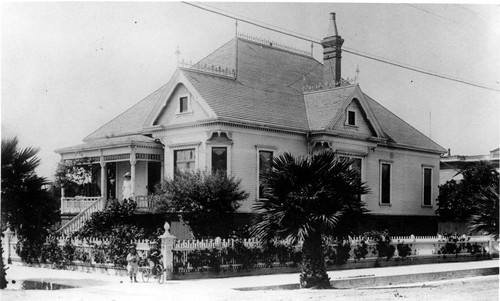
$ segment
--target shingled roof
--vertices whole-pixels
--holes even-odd
[[[213,65],[236,70],[236,78],[226,77],[179,67],[179,70],[219,118],[255,122],[272,126],[283,127],[303,132],[324,129],[335,116],[356,85],[342,87],[333,92],[323,92],[328,94],[328,101],[325,101],[325,95],[309,94],[305,98],[302,88],[307,85],[313,85],[323,81],[323,65],[312,57],[278,48],[273,46],[240,38],[235,38],[200,61],[197,65]],[[159,108],[158,104],[164,102],[168,97],[168,93],[175,83],[169,82],[137,104],[85,138],[83,141],[138,134],[143,131],[146,120]],[[391,143],[439,152],[444,152],[443,148],[373,100],[364,94],[376,120]]]

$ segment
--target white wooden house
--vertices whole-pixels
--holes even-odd
[[[440,155],[447,151],[365,94],[359,85],[350,83],[341,78],[341,48],[344,40],[337,33],[334,13],[329,31],[322,43],[324,50],[323,62],[319,62],[310,54],[240,34],[192,66],[180,64],[169,82],[138,103],[85,138],[83,144],[57,150],[64,161],[86,158],[98,169],[96,181],[99,200],[92,199],[84,206],[80,206],[86,199],[62,198],[62,207],[67,219],[91,203],[95,203],[93,210],[101,210],[104,199],[120,197],[123,174],[131,172],[134,192],[141,208],[147,207],[147,197],[155,183],[163,177],[172,177],[176,169],[187,170],[203,169],[212,170],[224,170],[242,180],[242,188],[251,195],[238,209],[242,216],[252,212],[252,206],[259,197],[259,176],[270,157],[285,152],[296,154],[307,154],[319,149],[329,148],[343,155],[355,158],[363,179],[371,189],[371,193],[363,197],[371,216],[365,227],[390,229],[393,234],[435,234],[437,229],[435,213],[438,190]]]

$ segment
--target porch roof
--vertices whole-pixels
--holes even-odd
[[[60,154],[78,152],[94,150],[102,149],[106,149],[127,146],[142,146],[158,148],[162,148],[161,144],[155,141],[155,139],[147,136],[141,135],[133,135],[129,136],[117,137],[103,139],[93,140],[86,142],[86,143],[64,148],[58,149],[54,151]]]

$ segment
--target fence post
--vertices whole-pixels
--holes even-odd
[[[164,234],[160,236],[161,240],[161,249],[163,260],[163,265],[166,270],[166,280],[171,280],[173,273],[173,251],[175,236],[171,235],[169,231],[170,227],[169,223],[165,222],[164,226],[165,232]]]
[[[11,262],[11,257],[10,259],[11,251],[11,246],[10,248],[11,243],[11,239],[14,234],[14,232],[8,227],[6,231],[3,232],[5,238],[6,238],[4,242],[4,249],[6,253],[6,254],[5,258],[7,263],[10,264]],[[1,257],[3,255],[1,254],[0,254]]]
[[[488,251],[489,255],[489,258],[491,258],[493,253],[493,244],[492,237],[490,236],[488,236],[488,243],[489,253]]]

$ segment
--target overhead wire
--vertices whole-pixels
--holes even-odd
[[[421,68],[410,66],[410,65],[393,61],[360,51],[347,47],[343,47],[342,50],[348,53],[390,65],[401,68],[435,77],[460,83],[472,86],[497,92],[500,92],[500,89],[489,87],[483,84],[479,84],[442,74],[439,74],[435,72],[425,70]],[[321,39],[308,36],[303,34],[292,32],[288,30],[269,25],[264,25],[257,23],[260,21],[249,20],[249,18],[238,16],[225,12],[218,11],[219,9],[205,7],[189,2],[180,2],[188,5],[235,20],[239,21],[279,33],[297,38],[302,40],[321,45]]]

